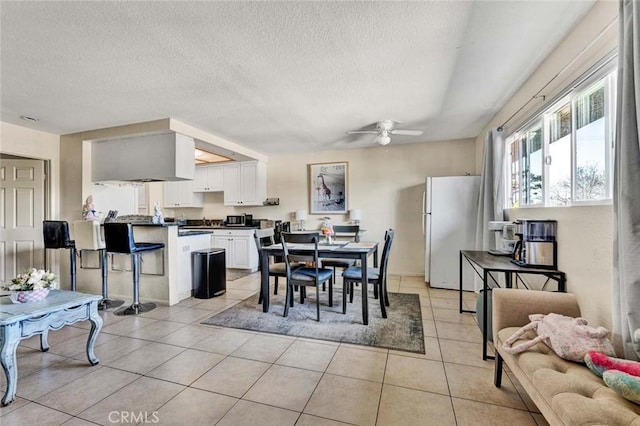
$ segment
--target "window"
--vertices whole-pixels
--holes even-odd
[[[535,206],[562,206],[610,199],[612,188],[612,164],[613,134],[615,115],[615,100],[616,72],[609,69],[607,75],[600,74],[573,90],[532,120],[524,127],[507,138],[507,178],[511,185],[506,185],[508,207]]]

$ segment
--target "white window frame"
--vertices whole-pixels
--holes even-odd
[[[563,95],[543,110],[534,115],[516,130],[506,137],[504,186],[505,192],[505,209],[516,208],[566,207],[592,205],[610,205],[612,201],[613,159],[613,149],[615,141],[616,85],[617,81],[616,62],[611,60],[606,64],[579,83],[563,91]],[[605,120],[605,146],[609,147],[605,152],[605,198],[598,200],[576,200],[576,144],[577,120],[576,107],[577,99],[599,84],[604,80],[605,94],[604,114]],[[517,205],[513,205],[511,197],[512,191],[511,159],[509,158],[510,146],[515,141],[520,144],[521,135],[537,125],[540,122],[542,126],[542,141],[543,183],[542,187],[543,203],[522,205],[522,194],[524,186],[522,175],[522,164],[520,168],[519,187]],[[564,206],[549,204],[549,166],[548,162],[550,139],[550,116],[568,103],[570,104],[571,112],[571,200]]]

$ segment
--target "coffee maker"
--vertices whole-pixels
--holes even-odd
[[[553,220],[515,220],[517,240],[513,253],[513,262],[521,266],[553,269],[557,269],[557,244],[556,240],[557,228],[557,221]]]
[[[498,256],[511,256],[514,250],[515,245],[517,241],[515,234],[516,230],[516,225],[511,222],[505,221],[488,221],[488,230],[495,233],[495,248],[488,250],[490,254]]]

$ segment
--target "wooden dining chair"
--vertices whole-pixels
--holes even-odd
[[[305,288],[309,286],[316,286],[316,299],[317,321],[320,321],[320,312],[319,287],[324,283],[329,282],[329,306],[333,306],[332,270],[320,267],[318,252],[319,232],[313,232],[311,233],[282,233],[282,242],[284,251],[287,282],[284,312],[284,317],[288,316],[289,306],[293,307],[293,298],[294,286],[300,286],[300,304],[304,303],[305,292]],[[313,249],[307,249],[303,250],[297,249],[291,244],[309,244]],[[301,262],[311,266],[294,267]]]
[[[263,247],[275,244],[274,237],[275,233],[273,228],[266,228],[262,229],[256,229],[254,233],[254,238],[260,259],[262,255],[262,249]],[[274,295],[277,295],[279,277],[287,277],[286,267],[285,262],[276,262],[268,264],[268,273],[269,277],[275,277],[274,290]],[[302,264],[298,264],[291,266],[296,269],[304,265]],[[262,303],[262,292],[260,293],[258,304]]]
[[[336,268],[341,268],[344,270],[356,263],[353,259],[327,258],[321,258],[322,267],[331,267],[333,270],[333,282],[336,283]],[[357,241],[359,232],[359,225],[334,225],[333,227],[334,233],[344,233],[353,234],[353,241]]]
[[[390,228],[385,235],[385,241],[380,264],[380,268],[367,268],[367,281],[374,285],[374,294],[380,301],[382,317],[387,318],[386,310],[385,306],[389,306],[388,295],[386,286],[387,270],[389,256],[391,247],[395,232]],[[343,288],[349,291],[350,302],[353,303],[354,287],[354,283],[361,283],[363,280],[361,267],[352,266],[343,271]],[[367,285],[362,285],[362,297],[367,297]],[[343,311],[346,311],[346,296],[343,299]]]

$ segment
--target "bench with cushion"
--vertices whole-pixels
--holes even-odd
[[[550,425],[611,425],[640,426],[640,406],[628,401],[606,386],[602,379],[590,371],[584,364],[568,361],[559,357],[546,345],[539,343],[526,351],[515,355],[507,354],[502,347],[503,342],[521,327],[529,323],[528,315],[538,313],[542,314],[555,313],[578,318],[581,312],[576,299],[573,294],[511,289],[493,289],[492,311],[493,337],[496,351],[495,376],[495,383],[498,388],[501,384],[503,363],[506,364],[544,416]],[[513,345],[536,337],[536,332],[530,331]]]

